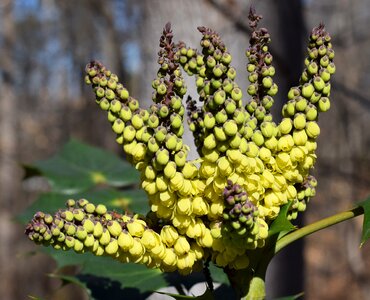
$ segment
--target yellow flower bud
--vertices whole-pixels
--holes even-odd
[[[102,204],[98,204],[95,209],[95,212],[100,215],[102,215],[106,213],[107,211],[107,210],[106,206]]]
[[[186,162],[182,170],[182,172],[184,176],[184,178],[188,179],[192,179],[193,178],[197,175],[198,171],[198,170],[194,163],[188,162]]]
[[[217,165],[219,171],[221,175],[225,177],[229,176],[232,172],[233,170],[232,166],[227,158],[228,157],[223,156],[218,160]]]
[[[162,176],[164,175],[160,175],[156,177],[156,182],[157,190],[160,192],[166,191],[168,188],[168,183],[167,179]]]
[[[192,206],[193,213],[200,216],[202,215],[206,215],[207,214],[209,209],[209,205],[208,204],[204,198],[198,196],[193,199]]]
[[[169,208],[163,205],[158,205],[157,213],[156,211],[158,217],[160,218],[167,219],[171,218],[172,214],[172,210],[174,209],[170,208]]]
[[[165,225],[161,230],[160,235],[163,242],[164,243],[169,247],[172,247],[177,240],[179,236],[177,231],[173,226],[169,225]]]
[[[125,125],[123,121],[122,120],[118,118],[119,119],[116,119],[112,125],[112,130],[117,134],[122,134],[124,130]]]
[[[206,185],[205,186],[205,181],[200,179],[193,179],[191,182],[193,188],[192,190],[192,194],[194,195],[198,194],[202,194],[204,192]]]
[[[117,237],[122,232],[122,228],[120,224],[115,220],[111,221],[110,220],[107,224],[107,227],[109,231],[112,236]]]
[[[165,249],[165,254],[162,262],[166,265],[169,266],[173,266],[177,264],[177,256],[174,251],[173,249],[167,249],[169,248]]]
[[[275,174],[274,177],[274,182],[272,186],[272,190],[276,192],[278,192],[284,190],[287,186],[286,180],[284,176],[281,174]]]
[[[274,177],[272,173],[269,170],[265,169],[262,174],[261,176],[262,186],[263,184],[264,188],[268,188],[271,187],[274,182]]]
[[[279,153],[276,158],[276,162],[279,168],[281,169],[285,169],[290,168],[292,164],[291,165],[290,155],[288,153],[282,152],[283,153]]]
[[[257,221],[258,227],[259,225],[258,237],[261,239],[266,239],[268,236],[268,226],[266,222],[261,218],[258,218]]]
[[[190,216],[192,212],[192,203],[191,198],[179,198],[176,205],[176,212],[183,215],[187,215]]]
[[[146,229],[148,230],[145,230],[141,238],[141,242],[147,250],[150,250],[157,246],[161,244],[161,239],[158,233],[157,233],[150,229]]]
[[[273,123],[272,122],[268,122],[264,121],[265,122],[262,122],[260,126],[261,130],[262,133],[264,137],[269,138],[273,136],[275,132],[275,128]]]
[[[153,180],[155,179],[157,174],[156,173],[156,172],[152,166],[151,165],[147,165],[149,166],[146,166],[144,173],[145,178],[149,180]]]
[[[133,244],[131,248],[130,247],[129,252],[133,257],[137,258],[141,258],[144,254],[145,252],[145,248],[142,244],[139,238],[135,237],[134,239],[133,237]]]
[[[161,202],[161,204],[167,207],[172,207],[177,199],[177,197],[175,193],[171,193],[171,192],[167,190],[167,191],[162,192],[159,194],[159,198]]]
[[[211,248],[213,243],[213,238],[211,234],[211,232],[207,227],[206,229],[204,235],[198,238],[197,241],[200,246],[208,248]]]
[[[259,157],[264,161],[269,161],[271,157],[271,152],[268,148],[264,147],[261,147],[259,151]]]
[[[94,236],[92,234],[88,234],[85,240],[84,241],[84,245],[85,247],[89,247],[89,248],[94,246],[95,242]]]
[[[74,245],[73,247],[75,252],[84,252],[83,249],[84,249],[84,245],[83,242],[82,242],[77,239],[75,239]]]
[[[307,156],[306,157],[304,163],[302,167],[307,170],[313,167],[314,164],[316,159],[316,155],[312,154],[311,154]]]
[[[217,165],[214,163],[207,161],[203,161],[200,167],[200,172],[203,177],[208,178],[214,175],[215,174]]]
[[[144,160],[146,153],[146,145],[145,145],[142,143],[137,143],[137,145],[132,149],[133,157],[136,162]]]
[[[177,171],[174,177],[170,179],[170,187],[175,191],[180,190],[184,183],[184,178],[182,173],[178,172]]]
[[[317,144],[315,140],[309,139],[308,140],[305,145],[305,149],[306,148],[308,152],[314,152],[317,148]]]
[[[225,259],[222,253],[221,253],[217,255],[216,260],[216,264],[220,267],[226,267],[229,262],[229,261]]]
[[[226,144],[226,149],[228,149],[228,147],[234,148],[235,149],[239,149],[240,143],[241,145],[242,138],[240,134],[241,133],[236,133],[229,141],[229,145]],[[224,150],[223,152],[225,152]]]
[[[295,187],[293,186],[295,185],[288,185],[288,186],[285,193],[286,193],[286,197],[287,195],[288,200],[293,200],[297,196],[297,192]]]
[[[294,141],[292,136],[288,134],[287,135],[281,136],[278,141],[278,148],[280,151],[284,151],[287,152],[291,150],[294,145]]]
[[[262,146],[264,142],[264,139],[263,135],[260,130],[256,130],[253,134],[252,139],[254,143],[258,146]]]
[[[178,255],[182,255],[189,252],[190,250],[190,245],[187,239],[183,236],[179,236],[179,237],[175,243],[174,246],[175,253]]]
[[[304,147],[300,146],[298,147],[293,147],[290,153],[291,160],[293,163],[296,162],[302,162],[304,159],[306,155],[305,150],[304,152]]]
[[[189,250],[193,253],[194,253],[196,260],[199,260],[203,258],[204,256],[204,252],[203,248],[196,243],[191,243],[191,250]]]
[[[142,187],[149,195],[153,195],[157,193],[158,191],[157,187],[155,182],[153,180],[152,182],[150,181],[143,180],[142,183]]]
[[[127,223],[127,228],[130,234],[134,237],[141,237],[143,234],[145,230],[145,229],[144,225],[138,220],[134,220]]]
[[[161,149],[156,152],[156,156],[155,157],[157,162],[161,165],[166,165],[168,163],[169,159],[169,153],[167,149]]]
[[[111,236],[109,232],[106,228],[103,228],[103,231],[101,237],[99,239],[99,243],[102,245],[108,245],[110,241],[111,237]]]
[[[123,251],[127,251],[133,246],[134,242],[134,240],[130,233],[126,231],[123,231],[119,236],[117,241],[119,246]]]
[[[187,196],[191,195],[192,191],[193,191],[193,187],[191,181],[187,179],[184,179],[183,184],[179,190],[179,194],[183,196]]]
[[[94,237],[98,238],[102,235],[103,231],[103,227],[101,223],[99,222],[97,222],[94,226],[93,233]]]
[[[213,130],[214,131],[214,135],[218,141],[225,141],[227,138],[226,134],[223,128],[224,127],[219,127],[215,126]],[[231,126],[232,128],[232,125]]]
[[[239,149],[230,149],[226,151],[226,154],[230,162],[234,163],[235,164],[239,164],[242,159],[243,155]]]
[[[94,224],[92,220],[88,219],[84,219],[82,222],[82,226],[83,226],[87,233],[92,233],[94,230],[95,225]]]
[[[320,133],[320,129],[318,125],[315,121],[310,121],[312,122],[307,122],[306,128],[306,132],[309,138],[314,138],[314,139],[318,137]]]
[[[247,255],[240,255],[239,257],[238,255],[232,263],[233,268],[237,270],[239,270],[247,268],[249,264],[249,259]]]
[[[305,114],[301,113],[297,113],[294,118],[294,119],[293,123],[295,128],[299,130],[304,129],[306,125],[306,118]]]
[[[165,166],[164,170],[164,174],[167,178],[171,179],[176,175],[176,171],[177,167],[175,162],[171,161]]]
[[[123,131],[123,137],[125,141],[125,142],[129,142],[133,141],[134,137],[135,139],[136,132],[135,128],[131,125],[129,125],[125,127]]]
[[[179,270],[180,274],[181,274],[185,275],[190,273],[191,271],[192,266],[194,265],[195,259],[194,254],[190,254],[190,253],[188,254],[183,254],[185,255],[178,256],[177,262],[177,266]]]
[[[105,252],[109,255],[113,255],[117,254],[118,248],[118,244],[117,240],[112,238],[109,243],[105,248]]]
[[[265,139],[264,143],[265,147],[266,147],[271,150],[274,151],[276,151],[278,145],[278,141],[273,135],[271,138]]]
[[[308,138],[305,130],[301,129],[303,130],[294,130],[293,133],[293,138],[295,145],[300,146],[304,146],[306,143]]]
[[[185,215],[175,214],[174,215],[172,220],[172,224],[176,227],[180,229],[184,229],[188,227],[191,223],[192,219],[191,217]]]

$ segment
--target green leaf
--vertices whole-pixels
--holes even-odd
[[[96,185],[101,184],[118,187],[123,187],[139,182],[139,175],[137,171],[126,162],[122,160],[112,153],[95,147],[84,144],[75,140],[72,140],[63,147],[59,153],[47,160],[36,162],[35,164],[25,166],[26,177],[41,175],[46,177],[54,191],[56,191],[67,194],[71,194],[87,190]]]
[[[296,228],[287,218],[287,214],[289,210],[291,203],[290,201],[289,203],[288,203],[281,207],[280,211],[277,217],[271,224],[269,230],[269,236],[271,236],[280,233],[286,233]]]
[[[92,295],[91,291],[84,282],[80,281],[77,277],[73,276],[55,273],[48,274],[48,276],[52,278],[56,278],[62,280],[62,287],[68,284],[74,284],[78,286],[85,291],[87,295],[88,295],[90,299]]]
[[[209,266],[209,271],[210,269],[212,279],[214,282],[218,282],[226,285],[230,285],[229,279],[225,273],[222,268],[215,266],[212,262]]]
[[[66,266],[76,265],[80,266],[80,270],[75,278],[83,284],[88,286],[89,284],[88,279],[99,280],[102,282],[113,282],[117,285],[119,289],[128,288],[136,288],[141,292],[152,291],[167,286],[167,283],[161,271],[157,269],[149,269],[140,264],[125,264],[108,257],[98,257],[90,253],[78,254],[72,251],[64,251],[56,250],[51,247],[45,247],[41,251],[51,256],[56,262],[59,269]]]
[[[207,289],[204,294],[201,295],[196,297],[192,296],[188,296],[184,295],[175,294],[163,292],[155,292],[157,293],[165,295],[170,296],[177,300],[188,299],[208,300],[213,300],[214,298],[214,296],[211,290]]]
[[[360,246],[362,247],[365,242],[370,238],[370,197],[367,198],[367,199],[358,204],[364,211],[364,215],[362,233],[361,242]]]
[[[119,211],[127,209],[136,213],[145,214],[149,209],[146,193],[141,190],[134,190],[120,191],[113,189],[100,189],[102,190],[90,191],[78,194],[68,195],[53,192],[41,194],[37,200],[23,212],[16,217],[17,221],[24,224],[31,220],[34,214],[38,211],[42,211],[46,213],[54,214],[57,210],[65,207],[65,203],[68,198],[78,199],[85,198],[95,204],[104,204],[111,210],[117,210]]]

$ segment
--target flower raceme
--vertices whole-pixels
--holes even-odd
[[[141,185],[149,197],[150,210],[145,217],[108,211],[104,205],[95,205],[84,199],[67,201],[67,207],[51,215],[38,212],[27,226],[26,233],[32,241],[64,250],[72,249],[77,252],[89,251],[97,255],[107,255],[122,262],[134,262],[165,271],[176,271],[186,274],[201,268],[205,260],[212,260],[217,266],[243,270],[249,265],[248,251],[263,247],[268,234],[269,225],[277,216],[282,206],[290,202],[288,219],[295,219],[298,213],[304,211],[310,198],[315,195],[316,179],[309,173],[315,162],[316,139],[319,135],[318,116],[330,108],[330,77],[336,71],[333,62],[334,53],[329,35],[321,24],[312,30],[309,40],[307,56],[299,85],[290,89],[287,101],[282,110],[282,121],[275,123],[270,112],[278,88],[273,79],[275,70],[272,64],[273,58],[269,50],[270,35],[265,28],[256,28],[261,17],[251,12],[249,16],[252,32],[249,47],[246,51],[249,86],[247,90],[249,101],[243,101],[243,93],[235,81],[236,75],[231,56],[217,32],[205,27],[198,27],[202,37],[200,44],[202,51],[187,46],[184,42],[174,43],[170,24],[165,25],[160,41],[157,78],[153,82],[152,104],[149,109],[141,109],[139,103],[118,80],[117,76],[97,61],[90,62],[86,67],[85,81],[92,86],[98,106],[106,112],[117,142],[122,146],[127,158],[141,174]],[[185,112],[189,127],[193,134],[199,158],[193,161],[187,159],[190,148],[183,140]],[[189,97],[183,102],[187,90],[182,71],[195,78],[199,99]]]

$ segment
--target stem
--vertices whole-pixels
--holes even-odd
[[[284,236],[279,240],[278,240],[274,249],[274,254],[278,253],[282,249],[291,243],[299,239],[317,231],[347,220],[358,216],[363,214],[364,212],[362,207],[357,207],[349,211],[342,212],[326,218],[310,224]]]

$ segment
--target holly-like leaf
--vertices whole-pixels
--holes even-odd
[[[145,192],[141,190],[134,190],[120,191],[113,189],[100,189],[102,190],[91,191],[66,196],[68,195],[53,192],[41,194],[37,200],[23,212],[16,217],[19,222],[24,224],[31,220],[33,216],[38,210],[47,213],[54,214],[58,209],[65,208],[65,202],[70,198],[76,199],[85,198],[95,204],[105,204],[110,210],[123,211],[128,211],[136,213],[144,214],[149,210],[148,201]]]
[[[370,237],[370,197],[367,198],[367,199],[358,204],[358,206],[362,208],[364,212],[364,215],[362,233],[361,242],[360,246],[364,246],[363,245]]]
[[[211,273],[212,280],[215,282],[222,283],[220,284],[230,285],[229,279],[225,273],[222,268],[215,266],[212,262],[209,266],[209,269]]]
[[[31,176],[40,175],[46,177],[51,186],[53,191],[57,191],[61,193],[71,194],[87,190],[96,185],[101,184],[105,184],[110,186],[121,187],[131,185],[139,181],[139,173],[127,163],[112,153],[95,147],[84,144],[75,140],[72,140],[63,147],[59,153],[47,160],[36,162],[35,164],[25,166],[26,178]]]
[[[285,232],[286,233],[296,228],[287,218],[287,214],[289,210],[291,203],[291,201],[280,208],[280,211],[277,217],[271,224],[269,230],[269,236],[275,235],[276,234]]]
[[[138,289],[139,292],[153,291],[160,288],[167,286],[167,282],[164,277],[162,272],[157,269],[149,269],[140,264],[135,264],[131,263],[127,264],[117,261],[109,257],[105,257],[95,256],[90,253],[78,254],[72,251],[64,251],[56,250],[51,247],[46,247],[41,250],[50,256],[56,261],[58,270],[59,269],[66,266],[76,265],[80,267],[79,272],[73,277],[84,285],[89,286],[91,280],[98,281],[102,283],[105,282],[108,284],[114,283],[118,289],[131,288]],[[91,288],[92,295],[94,292]]]

